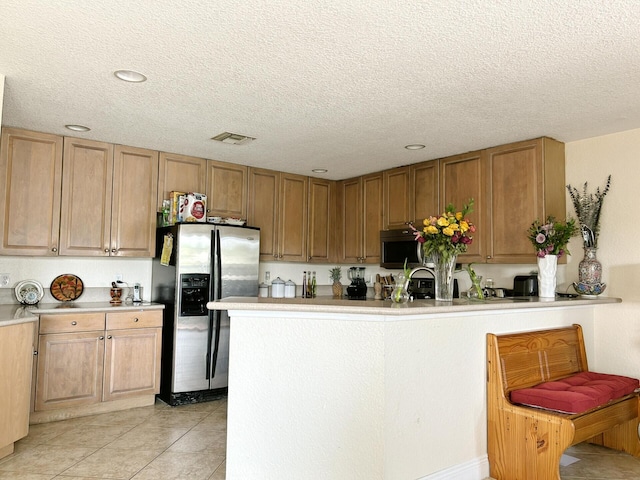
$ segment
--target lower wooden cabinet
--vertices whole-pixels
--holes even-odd
[[[35,326],[34,322],[7,325],[0,327],[0,376],[0,459],[14,452],[14,442],[28,435],[29,421],[29,400],[31,389],[30,381],[31,377],[33,350],[33,334]]]
[[[159,393],[161,342],[162,312],[158,310],[109,313],[65,314],[41,315],[40,323],[34,411],[36,412],[88,405],[141,395]]]

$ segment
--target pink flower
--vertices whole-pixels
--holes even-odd
[[[544,234],[543,233],[539,233],[536,237],[536,242],[540,244],[544,243],[544,242],[546,238]]]
[[[544,250],[539,250],[537,253],[537,257],[544,258],[546,255],[546,250],[542,249]]]
[[[465,244],[466,245],[470,245],[472,242],[472,238],[465,236],[464,235],[461,239],[461,243]]]
[[[475,233],[476,229],[477,228],[473,225],[472,224],[469,228],[469,232],[471,233]]]

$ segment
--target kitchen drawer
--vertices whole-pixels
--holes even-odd
[[[40,316],[39,334],[66,333],[99,330],[104,330],[105,326],[105,313],[85,313],[83,314],[49,314]]]
[[[132,311],[113,313],[107,313],[106,324],[106,330],[134,328],[139,328],[162,327],[162,310],[155,310],[153,311]]]

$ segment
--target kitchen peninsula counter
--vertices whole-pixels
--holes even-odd
[[[390,301],[336,300],[330,297],[284,299],[231,297],[207,304],[209,309],[230,311],[230,333],[227,435],[227,479],[332,478],[403,480],[409,478],[424,480],[480,480],[488,477],[486,414],[486,334],[551,328],[581,323],[588,353],[594,347],[595,309],[610,309],[612,319],[621,300],[615,298],[507,299],[480,301],[456,299],[450,304],[421,299],[395,308]]]
[[[536,297],[516,297],[500,298],[496,297],[483,301],[463,299],[455,299],[451,302],[440,302],[433,300],[417,300],[403,304],[395,304],[388,300],[358,300],[336,299],[329,296],[310,299],[300,298],[266,298],[244,297],[229,297],[213,302],[208,302],[207,307],[212,310],[248,310],[252,311],[338,313],[364,315],[404,317],[408,315],[462,313],[511,310],[516,309],[561,308],[587,306],[593,306],[599,304],[608,304],[622,302],[619,298],[605,297],[587,298],[583,297],[547,299]]]

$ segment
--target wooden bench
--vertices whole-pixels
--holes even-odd
[[[560,480],[559,465],[561,456],[568,446],[587,441],[625,452],[640,458],[640,441],[638,437],[639,411],[638,393],[632,393],[576,415],[510,403],[510,394],[513,390],[531,387],[544,382],[559,380],[588,370],[586,353],[580,324],[571,327],[503,335],[487,334],[487,411],[488,453],[491,477],[497,480]]]

